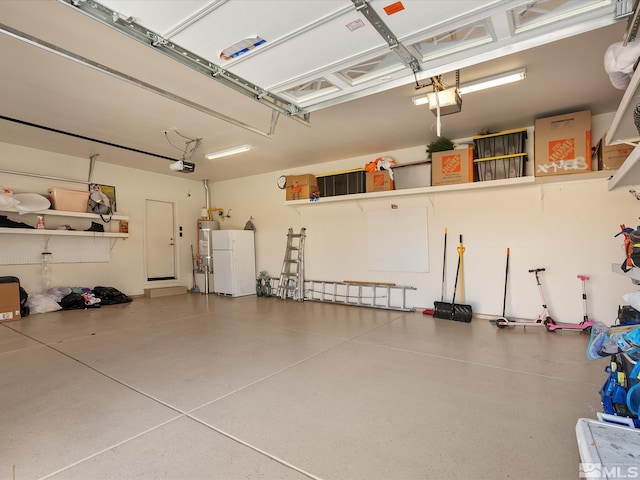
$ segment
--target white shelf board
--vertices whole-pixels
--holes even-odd
[[[608,186],[608,190],[612,190],[619,187],[634,185],[640,185],[640,169],[637,164],[640,160],[640,145],[637,145],[632,151],[624,162],[609,181]]]
[[[608,179],[614,175],[615,171],[611,170],[603,170],[601,171],[596,171],[572,174],[556,175],[540,177],[536,177],[535,182],[537,184],[544,184],[555,183],[572,182],[589,181],[601,178]]]
[[[605,143],[608,145],[619,143],[628,143],[635,144],[640,140],[640,136],[635,126],[633,114],[635,107],[640,101],[640,69],[637,68],[624,94],[605,139]]]
[[[435,193],[466,190],[472,190],[486,188],[492,188],[509,187],[515,185],[532,183],[536,180],[531,176],[526,176],[510,179],[496,180],[490,181],[438,186],[433,186],[375,192],[363,193],[326,197],[322,197],[315,201],[310,201],[309,199],[301,200],[286,201],[285,204],[294,206],[305,205],[311,205],[319,203],[324,203],[339,202],[401,196],[429,194]]]
[[[625,272],[621,269],[622,262],[618,263],[612,263],[611,268],[612,272],[618,274],[625,276],[635,281],[640,281],[640,268],[632,267],[629,271]]]
[[[312,201],[308,199],[301,200],[285,201],[285,204],[290,206],[311,205],[326,203],[351,201],[390,197],[395,197],[411,195],[421,195],[457,191],[463,191],[490,188],[490,189],[501,188],[508,188],[525,184],[529,184],[542,185],[552,183],[583,181],[589,181],[601,178],[605,179],[611,177],[614,171],[596,171],[583,173],[541,177],[527,176],[507,179],[439,186],[433,186],[385,191],[334,196],[330,197],[321,197],[316,201]]]
[[[56,216],[61,217],[69,217],[93,219],[101,219],[100,215],[92,213],[86,212],[75,212],[58,210],[49,209],[43,210],[25,213],[24,215]],[[129,217],[125,215],[115,214],[111,218],[111,220],[128,220]],[[19,213],[16,209],[6,208],[0,208],[0,212]],[[104,217],[107,218],[108,214]]]
[[[129,233],[112,232],[102,232],[70,230],[44,229],[14,228],[0,227],[0,233],[19,235],[43,235],[66,236],[81,236],[100,237],[123,238],[129,238]]]

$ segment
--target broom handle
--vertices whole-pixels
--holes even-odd
[[[457,288],[459,275],[460,271],[460,255],[458,258],[458,262],[456,272],[456,276],[454,286],[452,302],[452,308],[455,303],[456,292]]]
[[[510,248],[507,248],[506,268],[505,269],[505,283],[503,301],[503,306],[502,315],[504,318],[505,314],[506,307],[507,285],[508,280],[509,264],[510,252]]]
[[[462,234],[459,238],[460,242],[458,248],[459,259],[460,281],[460,298],[462,304],[465,300],[464,287],[464,271],[463,254],[465,250],[463,243]]]
[[[447,236],[448,231],[445,227],[444,234],[444,242],[443,263],[442,281],[441,292],[441,302],[444,302],[445,289],[446,259]]]

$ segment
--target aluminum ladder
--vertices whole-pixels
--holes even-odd
[[[331,303],[336,303],[355,306],[404,311],[411,311],[415,308],[407,306],[406,295],[407,291],[416,290],[413,286],[398,285],[389,283],[350,281],[346,280],[342,282],[310,280],[305,280],[305,291],[307,295],[306,300]]]
[[[306,229],[302,227],[299,234],[293,233],[293,229],[289,227],[287,237],[287,245],[279,281],[276,295],[283,299],[291,298],[298,301],[304,301],[304,242],[306,234]]]

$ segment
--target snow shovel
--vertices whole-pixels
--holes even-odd
[[[434,307],[433,314],[434,318],[444,319],[469,323],[472,319],[472,308],[470,305],[458,304],[455,303],[455,299],[461,266],[461,255],[459,255],[452,301],[451,303],[439,302],[434,302]],[[462,244],[462,235],[460,235],[460,244]]]

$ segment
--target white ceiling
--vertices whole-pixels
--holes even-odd
[[[313,164],[425,144],[435,139],[435,117],[426,106],[413,107],[411,96],[432,90],[431,86],[416,92],[416,83],[427,84],[432,76],[442,75],[442,81],[451,85],[459,68],[461,83],[525,66],[528,74],[523,82],[463,96],[462,112],[442,117],[442,134],[449,138],[465,138],[487,130],[498,131],[532,125],[535,118],[574,110],[591,109],[593,114],[615,111],[623,92],[612,87],[602,65],[606,47],[622,38],[627,22],[613,20],[615,1],[451,1],[403,0],[401,10],[395,1],[305,0],[176,0],[151,1],[106,0],[98,4],[121,14],[110,27],[74,7],[72,1],[40,0],[4,0],[0,2],[0,55],[4,62],[0,74],[0,140],[87,158],[98,153],[98,160],[171,175],[168,158],[180,158],[182,151],[166,142],[165,130],[176,147],[185,148],[185,140],[174,130],[190,138],[202,138],[202,144],[192,157],[197,169],[190,177],[215,181],[307,166],[316,174]],[[116,26],[157,34],[167,47],[199,62],[179,62],[157,49],[117,31]],[[221,60],[219,53],[240,40],[259,35],[267,42],[232,60]],[[400,45],[393,49],[371,24],[372,17],[355,8],[361,3],[381,19]],[[204,153],[250,143],[252,151],[217,160],[204,160]],[[262,104],[248,96],[262,92]],[[234,81],[242,86],[232,89],[223,82]],[[268,103],[280,112],[275,118]],[[386,6],[399,11],[387,15]],[[363,26],[351,31],[352,23]]]

